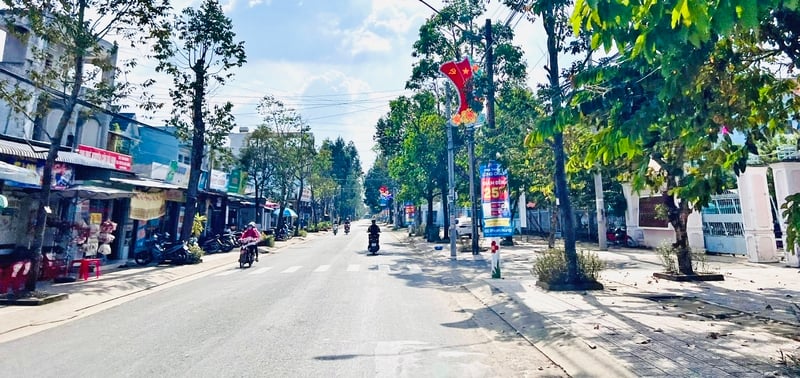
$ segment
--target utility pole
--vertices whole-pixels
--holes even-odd
[[[486,71],[488,83],[487,100],[487,121],[489,129],[495,129],[495,118],[494,105],[495,101],[494,94],[494,83],[493,79],[494,73],[493,65],[494,61],[493,54],[493,46],[492,26],[491,19],[486,19],[485,33],[486,43]]]
[[[451,118],[451,108],[450,101],[451,95],[450,85],[445,85],[445,112],[447,125],[448,179],[448,194],[447,198],[448,204],[449,230],[450,252],[451,259],[457,259],[455,231],[455,188],[454,165],[454,156],[453,129]]]

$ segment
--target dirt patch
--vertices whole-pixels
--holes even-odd
[[[659,303],[668,309],[670,308],[687,314],[691,314],[713,320],[724,320],[739,325],[744,329],[750,328],[768,332],[773,335],[790,339],[800,342],[800,326],[794,324],[778,321],[761,316],[714,304],[695,297],[687,296],[650,296],[645,298]]]

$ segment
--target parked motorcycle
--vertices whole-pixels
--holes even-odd
[[[210,235],[203,238],[199,243],[200,246],[206,254],[212,254],[221,252],[225,251],[223,245],[219,235],[210,236]]]
[[[633,248],[638,246],[638,242],[627,234],[627,229],[623,226],[624,227],[613,227],[607,230],[606,234],[606,238],[609,244],[618,246],[622,245]]]
[[[293,230],[286,224],[284,224],[283,227],[276,229],[275,234],[275,239],[278,241],[285,241],[292,238],[293,236]]]
[[[169,233],[163,234],[154,234],[146,243],[147,247],[145,250],[137,252],[134,257],[135,262],[139,265],[147,265],[155,260],[159,264],[166,262],[177,265],[186,263],[189,258],[189,252],[186,243],[182,241],[175,241],[169,242]]]
[[[379,234],[369,234],[368,251],[373,255],[377,254],[380,248],[379,243]]]
[[[251,267],[256,258],[257,254],[257,247],[258,239],[254,238],[250,238],[246,239],[242,239],[242,246],[240,251],[239,262],[240,268],[244,268],[246,266]]]
[[[219,241],[222,247],[222,252],[229,252],[240,245],[239,240],[237,240],[241,237],[241,233],[237,238],[233,232],[225,231],[222,235],[218,235]]]

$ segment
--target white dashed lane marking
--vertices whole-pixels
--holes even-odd
[[[355,272],[359,271],[360,267],[360,265],[358,264],[349,264],[347,270],[349,272]]]
[[[253,275],[257,274],[261,274],[266,272],[272,269],[272,267],[261,267],[249,273],[249,274]]]
[[[297,271],[303,267],[301,266],[293,266],[289,268],[288,268],[280,273],[293,273]]]
[[[329,265],[320,265],[320,266],[316,268],[313,272],[324,272],[329,270],[331,266]]]

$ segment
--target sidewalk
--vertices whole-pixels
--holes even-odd
[[[0,343],[23,337],[60,325],[65,322],[84,317],[144,295],[195,279],[238,264],[238,254],[235,250],[228,253],[205,255],[202,263],[192,265],[172,266],[167,265],[153,266],[138,266],[132,261],[127,263],[128,268],[119,268],[120,261],[103,266],[101,277],[95,278],[93,272],[87,281],[79,280],[69,283],[55,284],[50,281],[39,281],[37,290],[53,293],[67,293],[70,298],[41,306],[0,306]],[[287,246],[303,242],[306,238],[295,237],[287,241],[279,242],[273,248],[259,247],[261,253],[276,253]]]
[[[464,287],[572,376],[601,377],[732,377],[795,376],[800,373],[800,365],[791,371],[781,364],[781,352],[800,357],[800,270],[778,264],[749,264],[744,257],[708,256],[708,269],[724,274],[726,280],[718,282],[681,283],[654,279],[651,274],[662,270],[658,256],[651,250],[614,248],[607,251],[597,251],[597,245],[580,244],[577,249],[596,252],[609,265],[601,275],[605,290],[582,292],[548,292],[536,286],[530,269],[537,255],[548,248],[546,242],[540,239],[515,238],[516,245],[500,248],[503,279],[490,279],[490,256],[487,252],[474,256],[469,252],[459,252],[455,263],[450,258],[449,245],[439,252],[434,249],[435,244],[403,236],[431,261],[432,269],[450,269],[449,284]]]

